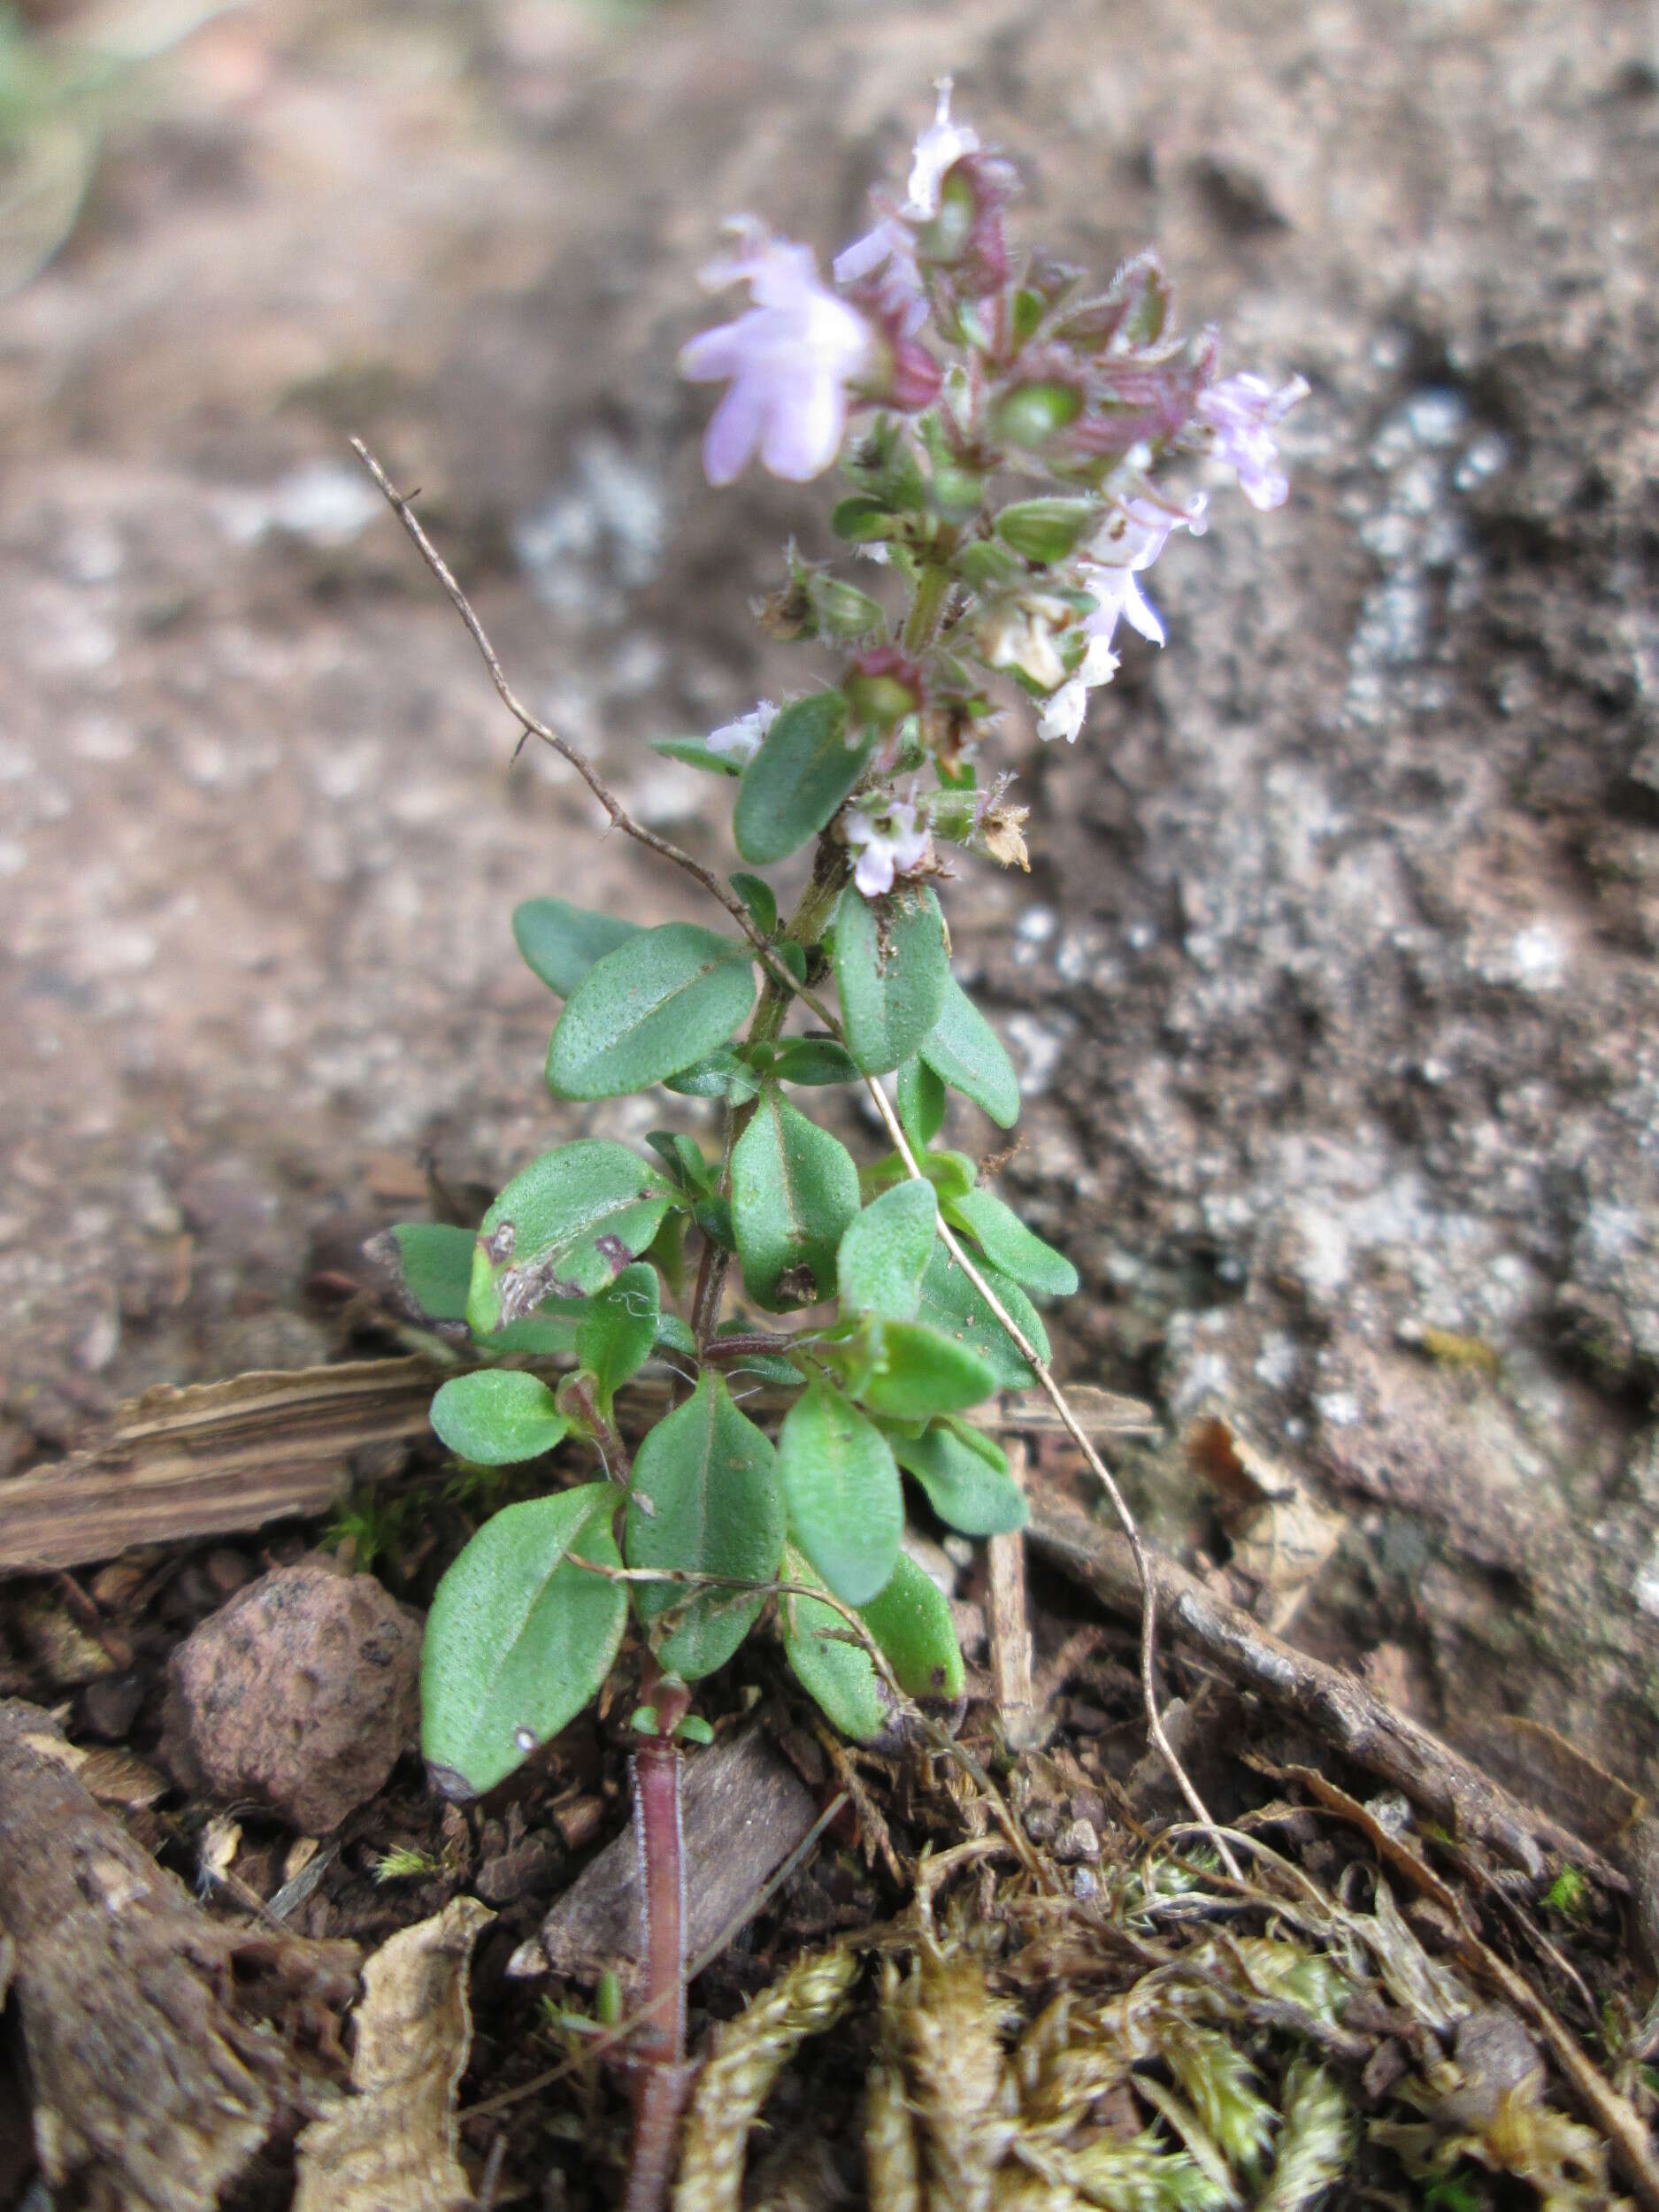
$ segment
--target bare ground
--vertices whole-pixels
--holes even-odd
[[[701,312],[691,274],[726,211],[752,206],[827,250],[851,231],[867,179],[899,162],[934,73],[954,68],[964,104],[1033,170],[1028,228],[1101,266],[1156,238],[1182,281],[1188,320],[1223,319],[1237,361],[1303,370],[1316,392],[1293,427],[1294,503],[1263,522],[1236,503],[1158,571],[1170,645],[1129,664],[1073,754],[1007,737],[1036,803],[1031,882],[964,877],[949,904],[965,979],[979,978],[1025,1073],[1025,1144],[1006,1179],[1086,1273],[1062,1371],[1157,1396],[1172,1440],[1129,1471],[1159,1534],[1191,1553],[1221,1542],[1173,1440],[1202,1409],[1221,1404],[1348,1511],[1347,1535],[1299,1629],[1496,1760],[1492,1724],[1530,1716],[1647,1787],[1659,1748],[1655,943],[1659,939],[1659,628],[1655,613],[1659,84],[1651,22],[1625,5],[1175,4],[822,9],[741,0],[625,15],[526,1],[487,10],[266,7],[198,33],[117,136],[73,244],[7,311],[0,349],[0,751],[7,1179],[0,1201],[1,1461],[52,1453],[139,1386],[320,1357],[329,1340],[303,1286],[376,1223],[418,1210],[425,1152],[452,1179],[496,1179],[577,1125],[539,1091],[547,1008],[510,952],[511,903],[549,889],[639,915],[680,911],[681,888],[597,836],[580,792],[511,744],[460,634],[349,472],[344,436],[361,431],[426,498],[520,680],[650,818],[718,856],[695,782],[643,752],[647,736],[703,727],[779,680],[746,616],[788,529],[819,545],[812,506],[762,484],[717,498],[695,472],[700,398],[674,382],[673,349]]]

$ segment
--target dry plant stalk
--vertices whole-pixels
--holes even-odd
[[[703,2068],[685,2124],[680,2168],[673,2195],[674,2212],[737,2212],[741,2205],[748,2135],[779,2073],[802,2043],[830,2028],[841,2015],[861,1969],[856,1951],[839,1946],[805,1956],[719,2033],[717,2047]]]

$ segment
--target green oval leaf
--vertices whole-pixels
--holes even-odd
[[[921,1421],[980,1403],[996,1391],[997,1377],[990,1362],[971,1345],[923,1322],[868,1322],[866,1343],[872,1358],[869,1371],[861,1378],[856,1395],[870,1411],[901,1421]]]
[[[595,963],[571,996],[553,1032],[547,1063],[547,1082],[557,1095],[575,1099],[609,1097],[641,1090],[684,1069],[725,1043],[748,1016],[757,993],[755,974],[747,944],[687,924],[673,923],[640,933]]]
[[[870,735],[849,746],[846,733],[846,703],[838,691],[826,691],[791,703],[779,713],[757,754],[745,769],[734,806],[733,833],[739,851],[751,863],[764,865],[786,857],[826,825],[863,773],[874,738]]]
[[[554,897],[524,902],[512,911],[511,926],[518,949],[532,971],[560,996],[570,997],[595,964],[638,933],[639,926],[625,919],[582,909]]]
[[[1010,1209],[989,1192],[975,1189],[945,1202],[945,1211],[952,1226],[969,1231],[995,1265],[1025,1289],[1045,1296],[1071,1296],[1077,1292],[1079,1279],[1071,1262],[1029,1229]]]
[[[734,1234],[746,1289],[758,1302],[774,1310],[828,1295],[834,1287],[836,1251],[843,1233],[859,1209],[857,1170],[846,1148],[791,1106],[775,1087],[768,1087],[733,1153],[732,1202]]]
[[[933,1422],[919,1437],[895,1436],[891,1440],[899,1464],[920,1483],[936,1515],[949,1526],[969,1536],[984,1537],[1023,1529],[1029,1518],[1026,1501],[1010,1474],[1006,1455],[992,1438],[966,1422],[946,1418]]]
[[[649,1245],[675,1194],[667,1179],[622,1145],[601,1140],[583,1140],[545,1154],[505,1187],[484,1217],[476,1240],[467,1317],[472,1330],[484,1337],[530,1315],[549,1296],[583,1298],[608,1286]]]
[[[830,1606],[810,1598],[790,1594],[781,1601],[780,1618],[784,1650],[791,1670],[834,1727],[856,1740],[871,1741],[882,1733],[891,1713],[891,1701],[867,1653],[850,1639],[851,1625]],[[790,1547],[784,1555],[784,1579],[814,1589],[825,1586],[803,1557]]]
[[[849,1315],[867,1311],[896,1321],[913,1320],[918,1312],[923,1277],[935,1241],[938,1209],[933,1185],[924,1179],[909,1179],[873,1201],[849,1226],[841,1241],[837,1262],[839,1294],[843,1311]]]
[[[572,1563],[579,1557],[617,1569],[621,1563],[608,1525],[618,1492],[601,1482],[507,1508],[483,1525],[442,1578],[426,1618],[421,1667],[422,1750],[435,1785],[450,1797],[480,1794],[513,1771],[536,1747],[556,1735],[595,1695],[614,1663],[626,1620],[626,1587]]]
[[[897,1108],[901,1123],[913,1151],[924,1152],[942,1128],[945,1116],[945,1083],[919,1056],[906,1060],[897,1072]]]
[[[471,1274],[473,1233],[465,1228],[440,1224],[399,1224],[372,1240],[365,1250],[392,1275],[399,1302],[413,1318],[433,1323],[465,1322]]]
[[[938,1021],[918,1049],[922,1060],[941,1079],[979,1106],[999,1127],[1010,1128],[1019,1117],[1019,1093],[1017,1075],[993,1027],[953,977],[948,980]]]
[[[937,1024],[949,978],[949,954],[943,917],[931,888],[901,892],[879,902],[870,902],[849,882],[838,901],[834,926],[834,968],[849,1048],[862,1071],[873,1074],[895,1069],[918,1049]]]
[[[771,1071],[774,1079],[804,1087],[824,1087],[860,1081],[860,1071],[844,1047],[829,1038],[802,1037],[787,1039],[778,1047]]]
[[[861,1610],[864,1619],[888,1662],[902,1688],[913,1698],[954,1699],[961,1694],[966,1678],[948,1601],[920,1566],[902,1552],[892,1578],[880,1594]]]
[[[557,1409],[553,1393],[535,1377],[518,1371],[486,1370],[450,1379],[436,1392],[429,1412],[432,1426],[445,1446],[466,1460],[482,1465],[503,1465],[535,1459],[554,1448],[568,1432],[570,1423]]]
[[[998,1390],[1028,1387],[1035,1379],[1018,1348],[941,1242],[936,1245],[923,1279],[920,1317],[975,1351],[993,1369]],[[987,1262],[979,1270],[1044,1363],[1049,1359],[1049,1343],[1041,1318],[1020,1287]]]
[[[626,1267],[611,1285],[594,1296],[580,1325],[576,1350],[581,1365],[594,1376],[601,1407],[608,1410],[617,1388],[631,1378],[649,1356],[659,1337],[661,1287],[656,1267],[643,1262]]]
[[[769,1582],[775,1578],[783,1554],[785,1516],[775,1453],[764,1434],[735,1407],[721,1377],[705,1370],[691,1398],[652,1429],[636,1453],[625,1541],[628,1564]],[[675,1623],[656,1653],[663,1668],[691,1680],[723,1666],[741,1643],[766,1599],[718,1587],[692,1594],[675,1585],[634,1584],[635,1609],[648,1624],[672,1611]]]
[[[664,756],[696,768],[733,778],[741,773],[741,763],[731,756],[712,749],[704,740],[668,738],[650,741],[651,749]]]
[[[879,1432],[838,1393],[815,1379],[790,1409],[779,1432],[779,1462],[790,1536],[835,1595],[854,1605],[864,1603],[884,1587],[896,1563],[903,1525],[902,1491],[892,1448]]]
[[[665,1088],[682,1095],[722,1098],[735,1106],[744,1104],[758,1094],[762,1081],[753,1069],[730,1048],[725,1048],[695,1061],[664,1080]]]

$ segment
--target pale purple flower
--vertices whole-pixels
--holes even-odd
[[[751,287],[752,307],[735,321],[699,334],[681,349],[680,373],[697,381],[729,380],[729,388],[708,425],[703,447],[705,473],[715,486],[733,481],[757,453],[770,473],[791,481],[807,481],[830,466],[841,448],[848,411],[848,389],[872,364],[877,347],[865,319],[822,285],[810,249],[772,237],[753,219],[740,219],[731,226],[739,238],[733,255],[703,271],[702,280],[712,289],[741,280]]]
[[[936,117],[914,142],[906,203],[895,208],[891,197],[880,192],[874,196],[878,210],[885,210],[876,226],[838,254],[833,265],[836,282],[850,287],[875,277],[874,299],[882,321],[902,336],[913,336],[927,319],[928,304],[918,266],[910,226],[930,223],[940,212],[944,176],[958,159],[979,150],[979,138],[971,127],[953,123],[949,114],[952,80],[938,80]]]
[[[953,81],[946,76],[936,81],[937,105],[934,120],[915,142],[904,215],[915,221],[931,221],[940,211],[943,178],[958,159],[979,150],[980,141],[972,127],[952,122],[949,111]]]
[[[1240,489],[1257,510],[1267,511],[1281,505],[1288,496],[1289,481],[1277,449],[1274,433],[1285,415],[1310,393],[1306,380],[1296,374],[1277,388],[1257,374],[1241,372],[1210,386],[1196,400],[1196,420],[1212,434],[1211,451],[1215,458],[1236,471]]]
[[[890,331],[899,337],[913,338],[928,319],[929,307],[909,230],[895,218],[885,217],[869,232],[842,250],[834,259],[832,271],[837,283],[849,288],[864,285],[872,311]]]
[[[872,900],[891,891],[896,876],[911,874],[926,862],[932,852],[931,834],[925,822],[918,825],[917,807],[910,802],[895,799],[875,813],[858,807],[849,810],[842,823],[848,844],[861,849],[854,873],[855,885],[864,897]]]
[[[710,733],[705,742],[710,752],[734,759],[745,766],[758,750],[780,710],[777,704],[763,698],[752,710]]]

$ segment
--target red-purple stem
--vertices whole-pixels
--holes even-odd
[[[681,1758],[671,1735],[690,1704],[683,1685],[658,1682],[654,1690],[657,1733],[641,1741],[632,1762],[634,1831],[639,1853],[645,2019],[635,2039],[634,2134],[624,2212],[659,2212],[666,2202],[676,2160],[680,2124],[693,2077],[685,2061],[685,1886],[680,1787]]]

